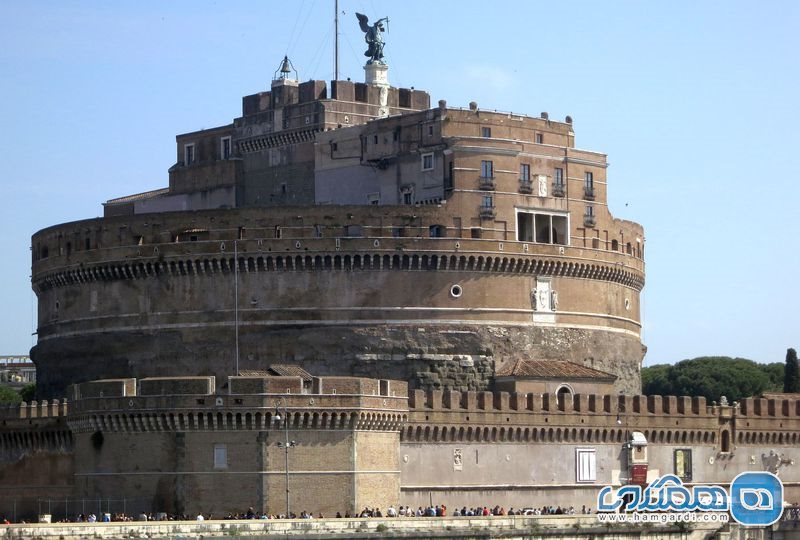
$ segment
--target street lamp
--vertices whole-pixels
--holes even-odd
[[[289,476],[289,448],[296,446],[297,442],[293,440],[289,441],[289,423],[288,410],[286,406],[286,402],[284,397],[283,402],[283,419],[281,416],[280,408],[276,405],[275,419],[278,424],[283,420],[284,426],[285,441],[277,443],[278,447],[284,449],[285,453],[285,477],[286,499],[286,519],[290,519],[290,499]]]

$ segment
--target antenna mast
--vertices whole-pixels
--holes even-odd
[[[335,58],[334,75],[334,79],[336,82],[339,78],[339,61],[338,26],[338,0],[334,0],[335,8],[335,47],[334,54]]]

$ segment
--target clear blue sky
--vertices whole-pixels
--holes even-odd
[[[741,356],[763,362],[783,361],[787,347],[798,347],[800,188],[795,159],[799,150],[800,2],[673,1],[669,2],[396,1],[340,0],[341,76],[361,80],[364,44],[354,13],[390,17],[386,51],[392,85],[428,89],[433,99],[464,107],[474,99],[482,108],[574,118],[577,146],[609,154],[609,204],[615,216],[643,223],[646,234],[647,283],[644,296],[644,341],[649,349],[646,365],[705,355]],[[25,354],[34,343],[35,301],[30,288],[30,235],[44,226],[102,215],[102,201],[167,185],[167,170],[175,161],[175,134],[228,123],[240,114],[241,96],[266,89],[284,54],[288,53],[303,80],[333,78],[333,1],[136,1],[45,1],[0,3],[0,182],[3,263],[0,267],[3,309],[0,313],[0,354]]]

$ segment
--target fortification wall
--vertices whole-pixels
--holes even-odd
[[[74,438],[66,423],[67,405],[66,401],[53,400],[0,406],[0,515],[11,516],[34,515],[38,511],[36,497],[64,498],[72,492]]]
[[[642,432],[648,441],[648,479],[681,470],[686,482],[728,484],[740,471],[765,470],[779,474],[786,488],[786,501],[800,498],[800,399],[747,399],[729,406],[708,404],[704,398],[665,396],[578,395],[560,401],[555,395],[435,391],[417,391],[411,393],[409,418],[401,433],[402,503],[421,505],[433,494],[452,505],[495,504],[537,506],[556,504],[594,507],[601,486],[628,482],[626,444],[632,432]],[[591,480],[580,476],[578,462],[588,451],[596,470]]]
[[[177,513],[212,512],[216,515],[239,512],[249,507],[275,514],[285,512],[286,466],[290,462],[290,505],[295,513],[307,508],[327,514],[369,506],[396,504],[400,486],[398,456],[400,426],[407,417],[407,385],[404,381],[372,380],[353,377],[314,377],[309,389],[300,377],[233,377],[218,389],[214,377],[187,377],[94,381],[73,386],[69,424],[76,438],[75,497],[105,499],[120,496],[156,510]]]
[[[34,236],[34,287],[39,298],[38,344],[33,350],[41,396],[60,396],[68,383],[101,378],[174,376],[189,372],[223,378],[233,373],[236,318],[239,326],[240,368],[261,369],[270,363],[293,362],[322,375],[350,374],[404,379],[421,388],[489,389],[494,366],[523,357],[567,359],[619,375],[618,390],[631,393],[639,387],[639,366],[644,352],[639,339],[639,291],[643,284],[643,261],[626,254],[593,249],[479,239],[392,237],[399,228],[404,235],[421,234],[443,217],[429,208],[407,208],[324,207],[288,209],[265,218],[253,211],[181,213],[92,220],[46,229]],[[561,299],[554,311],[542,313],[533,307],[532,292],[544,278]]]

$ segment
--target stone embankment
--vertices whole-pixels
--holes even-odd
[[[495,517],[366,519],[254,520],[187,522],[138,522],[35,524],[0,526],[0,534],[3,539],[50,539],[65,540],[146,538],[161,539],[193,539],[223,537],[269,537],[280,535],[301,538],[359,538],[382,537],[421,538],[505,538],[556,537],[560,540],[587,540],[604,536],[617,538],[628,537],[640,540],[700,540],[713,536],[735,538],[738,533],[731,530],[721,530],[719,524],[621,525],[608,526],[599,524],[595,516],[505,516]],[[747,539],[760,540],[765,538],[763,529],[747,529]]]

